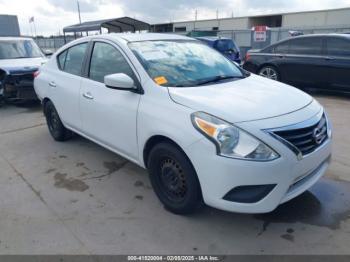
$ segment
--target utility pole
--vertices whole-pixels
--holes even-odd
[[[196,31],[196,24],[198,12],[196,8],[195,12],[195,16],[194,27],[194,31]]]
[[[79,22],[81,25],[81,19],[80,6],[79,1],[77,0],[77,5],[79,18]]]
[[[218,21],[219,17],[219,10],[217,8],[216,13],[216,18]]]

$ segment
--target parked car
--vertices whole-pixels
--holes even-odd
[[[300,87],[311,88],[317,88],[320,90],[350,93],[350,35],[342,34],[325,34],[321,35],[308,35],[296,37],[282,41],[267,47],[260,51],[247,52],[243,68],[249,71],[271,79],[280,81]]]
[[[31,38],[13,37],[0,37],[0,102],[4,100],[11,101],[16,101],[33,100],[37,99],[33,86],[34,74],[43,63],[47,60],[41,50]]]
[[[315,99],[299,90],[281,83],[248,73],[211,48],[183,35],[151,34],[112,34],[86,37],[73,41],[59,50],[40,70],[34,81],[35,89],[42,103],[49,131],[56,141],[65,141],[75,132],[126,158],[149,171],[152,186],[159,199],[168,210],[180,214],[192,212],[202,201],[211,206],[224,210],[249,213],[269,212],[281,204],[301,194],[315,183],[324,173],[329,164],[331,153],[331,127],[324,109]]]
[[[232,39],[228,38],[218,37],[213,36],[211,37],[197,37],[195,38],[205,43],[211,47],[217,50],[231,60],[239,64],[240,65],[241,63],[240,50],[238,46]]]

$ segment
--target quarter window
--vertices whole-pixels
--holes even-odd
[[[93,51],[90,64],[89,77],[91,79],[100,82],[104,83],[104,76],[111,74],[119,73],[123,73],[129,76],[136,81],[134,74],[128,63],[120,52],[115,48],[109,44],[101,42],[96,42],[94,45]]]
[[[294,39],[290,41],[290,49],[289,53],[291,54],[312,55],[321,55],[322,53],[322,38],[318,37],[308,37],[306,38]]]
[[[67,51],[65,51],[59,55],[58,58],[58,64],[60,69],[63,70],[64,68],[64,66],[67,54]]]
[[[62,53],[58,56],[58,64],[61,70],[65,71],[65,72],[80,76],[82,71],[83,59],[84,61],[85,54],[87,47],[87,43],[83,43],[83,44],[76,45],[70,48]]]
[[[345,39],[333,38],[328,38],[327,41],[327,51],[328,55],[337,56],[345,56],[349,57],[350,55],[350,41],[344,40]]]

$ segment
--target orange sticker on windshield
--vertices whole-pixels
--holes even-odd
[[[163,76],[158,77],[154,78],[154,80],[158,85],[162,85],[167,83],[168,82],[166,78]]]

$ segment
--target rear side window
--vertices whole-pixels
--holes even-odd
[[[318,37],[306,37],[308,38],[304,38],[294,39],[290,41],[290,48],[289,52],[290,54],[311,55],[321,55],[322,53],[322,42],[323,44],[322,38]]]
[[[343,56],[350,57],[350,41],[344,39],[336,38],[328,38],[327,41],[327,53],[328,55],[337,56]]]
[[[134,73],[128,63],[120,52],[116,48],[109,44],[101,42],[96,42],[94,45],[93,51],[90,64],[89,77],[91,79],[100,82],[104,83],[104,76],[111,74],[118,73],[123,73],[131,77],[135,82],[136,80]]]
[[[238,50],[233,41],[232,40],[228,40],[224,39],[226,40],[217,40],[216,43],[216,47],[218,51],[224,52],[229,51],[238,52]]]
[[[274,53],[283,54],[288,53],[289,49],[289,41],[288,41],[281,43],[276,45],[275,47],[274,45],[273,51],[274,49]]]
[[[82,71],[83,59],[84,61],[85,54],[87,47],[87,43],[83,43],[83,44],[76,45],[68,49],[62,53],[58,56],[58,64],[60,69],[68,73],[80,76]]]

